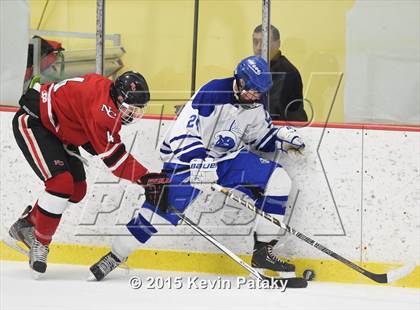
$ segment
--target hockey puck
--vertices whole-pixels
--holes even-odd
[[[306,269],[303,273],[303,278],[307,280],[308,281],[310,281],[314,279],[315,277],[315,275],[314,271],[310,269]]]

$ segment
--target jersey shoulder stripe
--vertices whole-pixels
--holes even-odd
[[[214,110],[216,105],[231,104],[236,102],[233,91],[233,76],[232,78],[220,79],[216,79],[209,82],[200,88],[196,94],[193,97],[191,101],[192,108],[198,110],[199,115],[206,117],[210,115]]]
[[[191,138],[195,138],[199,140],[203,140],[202,139],[201,137],[196,135],[184,134],[185,135],[181,135],[173,137],[169,142],[170,143],[171,143],[178,140],[182,139]]]

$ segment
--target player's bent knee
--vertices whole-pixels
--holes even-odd
[[[139,242],[144,244],[145,243],[156,233],[157,233],[157,229],[139,212],[126,226],[126,227],[133,237],[139,241]]]
[[[264,193],[264,197],[256,201],[257,207],[263,208],[265,212],[272,214],[280,215],[284,215],[286,211],[288,196],[290,192],[292,183],[290,178],[285,170],[281,167],[277,167],[273,172],[270,177],[268,182]]]
[[[273,172],[270,177],[266,187],[264,195],[267,196],[288,196],[290,192],[292,186],[292,182],[289,176],[286,171],[282,168],[281,167],[277,167]]]
[[[86,180],[82,180],[84,181],[80,181],[74,182],[73,187],[73,192],[69,200],[69,201],[73,203],[77,203],[81,201],[85,196],[87,191],[87,185]]]
[[[45,181],[45,191],[40,196],[38,202],[39,207],[43,210],[51,214],[61,215],[64,211],[68,204],[68,200],[73,193],[73,177],[67,170]]]
[[[66,171],[65,171],[45,181],[45,190],[50,193],[57,196],[68,199],[72,195],[74,190],[74,187],[73,182],[74,184],[73,178],[70,172]]]

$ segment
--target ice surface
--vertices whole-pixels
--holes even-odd
[[[188,283],[188,277],[198,276],[198,281],[217,280],[217,276],[202,274],[172,273],[143,270],[128,270],[118,269],[110,274],[108,278],[101,282],[87,282],[88,266],[75,266],[50,264],[44,277],[40,280],[33,280],[29,272],[27,263],[18,262],[0,261],[1,288],[0,309],[102,309],[223,309],[381,309],[420,309],[420,290],[403,288],[365,285],[350,285],[310,282],[307,289],[287,289],[284,293],[277,290],[264,289],[260,290],[244,288],[236,289],[237,277],[225,277],[221,279],[231,281],[233,289],[187,289]],[[173,288],[169,289],[167,283],[164,289],[145,289],[148,284],[147,277],[175,280],[175,277],[183,277],[183,289],[175,289],[172,281]],[[129,280],[131,276],[139,276],[143,281],[143,286],[136,290],[129,287]]]

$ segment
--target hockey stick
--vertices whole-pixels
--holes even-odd
[[[284,286],[292,288],[305,288],[307,285],[307,280],[300,278],[274,278],[265,276],[261,274],[255,269],[249,265],[233,252],[226,247],[221,243],[197,225],[191,220],[182,213],[173,207],[169,207],[169,211],[175,214],[179,217],[193,229],[223,252],[240,265],[245,269],[249,271],[253,277],[257,280],[263,281],[268,281],[270,284],[273,283],[280,287]]]
[[[286,224],[280,221],[269,214],[257,208],[253,203],[249,202],[234,194],[232,190],[227,189],[217,184],[213,184],[211,189],[222,193],[231,199],[237,202],[276,225],[321,251],[341,262],[347,266],[378,283],[390,283],[398,280],[406,276],[412,272],[416,266],[415,264],[411,264],[395,269],[383,274],[379,274],[371,272],[355,264],[343,257],[322,245]]]

